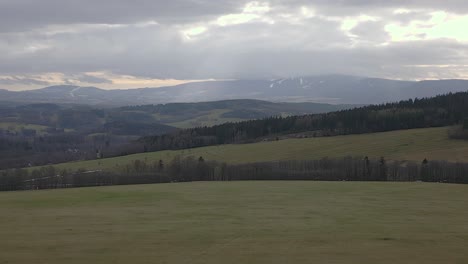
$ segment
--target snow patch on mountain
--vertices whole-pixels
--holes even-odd
[[[70,95],[73,99],[75,96],[75,94],[74,93],[78,91],[78,89],[79,91],[81,87],[78,87],[74,88],[74,89],[70,91]]]

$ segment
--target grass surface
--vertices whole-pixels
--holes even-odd
[[[11,132],[21,132],[22,129],[27,129],[36,130],[37,134],[43,135],[46,134],[46,130],[49,128],[46,126],[32,124],[28,124],[11,122],[0,122],[0,129],[7,130]]]
[[[223,114],[233,110],[227,109],[215,109],[204,115],[201,115],[195,118],[191,118],[183,121],[170,123],[166,124],[172,126],[179,128],[189,128],[203,126],[212,126],[221,124],[229,122],[235,122],[244,121],[249,119],[234,118],[230,118],[222,117]]]
[[[425,158],[432,160],[468,161],[468,141],[448,139],[447,128],[430,128],[428,129],[417,129],[368,134],[330,137],[299,139],[292,139],[270,142],[263,142],[259,143],[215,146],[176,151],[164,151],[149,153],[144,153],[107,159],[66,163],[54,166],[60,169],[76,170],[81,168],[91,170],[116,170],[137,159],[145,160],[149,163],[155,162],[161,159],[169,162],[176,155],[197,157],[202,156],[207,160],[217,160],[232,163],[242,163],[264,161],[304,159],[319,159],[324,157],[365,156],[376,158],[383,156],[388,159],[409,160],[421,161]]]
[[[199,182],[197,183],[126,186],[0,193],[0,263],[33,263],[37,264],[74,263],[251,263],[259,264],[266,263],[413,263],[468,263],[468,185],[416,183],[309,182]]]

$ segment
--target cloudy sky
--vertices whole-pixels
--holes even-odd
[[[0,88],[14,90],[31,89],[49,85],[66,84],[116,88],[156,87],[196,80],[221,79],[267,79],[324,74],[343,74],[401,79],[468,78],[468,2],[464,0],[344,0],[338,1],[318,0],[314,1],[296,0],[249,1],[237,0],[0,0]]]

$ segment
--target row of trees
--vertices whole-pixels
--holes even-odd
[[[402,102],[370,106],[322,114],[316,114],[300,116],[280,117],[273,117],[260,120],[255,120],[236,123],[230,123],[209,127],[201,127],[182,130],[169,134],[144,138],[140,141],[147,145],[148,150],[180,149],[219,144],[252,142],[261,139],[272,139],[279,135],[309,132],[313,132],[313,136],[327,136],[379,132],[404,129],[445,126],[460,124],[468,115],[468,91],[459,93],[450,94],[429,98],[401,101]]]
[[[38,170],[29,171],[22,169],[3,171],[0,175],[0,191],[80,187],[114,185],[160,183],[177,182],[204,181],[266,180],[311,180],[334,181],[414,181],[460,183],[468,183],[468,163],[455,163],[443,161],[429,161],[425,160],[420,163],[403,161],[386,161],[383,157],[379,159],[359,158],[350,157],[335,159],[324,158],[319,160],[289,161],[280,161],[233,165],[211,161],[207,162],[201,157],[197,159],[192,157],[184,158],[177,157],[167,164],[160,160],[153,163],[137,160],[131,164],[123,167],[118,171],[90,171],[80,170],[75,172],[63,171],[58,171],[53,167],[44,167]]]

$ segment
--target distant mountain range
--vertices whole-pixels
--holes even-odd
[[[334,75],[292,78],[272,80],[245,80],[194,82],[170,87],[130,89],[126,90],[104,90],[94,87],[62,86],[53,86],[35,90],[16,92],[4,90],[0,90],[0,101],[23,103],[74,103],[78,104],[118,106],[156,104],[178,102],[195,102],[237,99],[256,99],[280,102],[316,102],[338,104],[375,104],[403,100],[418,97],[428,97],[451,92],[468,91],[468,80],[439,80],[417,81],[403,81],[384,79]]]

